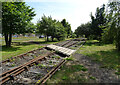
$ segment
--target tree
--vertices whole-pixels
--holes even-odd
[[[30,22],[26,25],[25,32],[26,33],[34,33],[36,30],[36,25],[35,27],[34,23]]]
[[[55,36],[59,41],[65,39],[65,38],[67,34],[63,25],[58,21],[57,22],[55,26],[56,32],[55,31]]]
[[[77,37],[85,35],[86,39],[87,38],[92,34],[91,32],[91,28],[90,27],[91,25],[89,21],[88,23],[84,24],[82,24],[78,27],[77,28],[75,31],[75,33],[77,36]]]
[[[74,31],[74,34],[72,30],[70,38],[76,38],[77,36],[76,35]]]
[[[28,6],[24,3],[26,2],[2,2],[2,34],[3,34],[5,38],[6,46],[9,47],[11,46],[12,36],[13,34],[18,33],[16,34],[25,33],[26,27],[29,22],[31,22],[29,21],[33,19],[31,18],[35,16],[35,14],[33,10],[34,9],[29,7],[31,6]]]
[[[105,6],[103,3],[103,5],[100,9],[99,6],[96,10],[95,16],[94,17],[91,12],[91,19],[92,20],[91,23],[91,30],[93,35],[95,35],[95,39],[101,40],[101,33],[103,33],[104,26],[102,29],[100,26],[104,25],[105,21],[106,23],[105,12]]]
[[[57,38],[59,40],[64,39],[66,31],[65,33],[65,29],[62,24],[58,21],[54,19],[54,21],[51,16],[46,17],[44,14],[43,17],[42,16],[41,21],[40,19],[37,23],[37,28],[39,33],[45,35],[47,37],[47,41],[48,41],[48,37],[49,37],[50,35],[53,42],[54,38]]]
[[[42,17],[40,22],[40,19],[37,23],[37,27],[39,31],[40,34],[44,34],[45,38],[47,37],[47,42],[48,40],[49,35],[50,37],[51,32],[54,32],[52,31],[51,30],[53,26],[53,21],[50,15],[50,17],[48,16],[47,18],[44,14],[43,17]],[[53,27],[53,29],[54,29],[54,28]]]
[[[65,27],[65,31],[67,32],[67,39],[70,35],[71,37],[71,31],[72,33],[71,26],[66,20],[67,19],[63,19],[61,22],[64,27]]]
[[[106,41],[109,40],[113,42],[114,41],[116,45],[116,47],[118,50],[119,52],[120,50],[120,1],[119,0],[117,1],[113,1],[108,3],[106,14],[107,23],[106,21],[105,25],[102,26],[105,27],[104,32],[102,38],[105,42]],[[108,36],[108,39],[105,37]]]

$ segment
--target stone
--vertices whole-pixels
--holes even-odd
[[[29,84],[33,82],[32,81],[30,78],[21,78],[21,83],[25,84]]]

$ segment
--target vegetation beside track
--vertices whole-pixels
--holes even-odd
[[[115,45],[111,44],[102,44],[100,43],[96,40],[88,40],[83,47],[78,49],[76,52],[77,53],[85,55],[90,57],[94,62],[103,64],[101,68],[105,68],[114,69],[116,70],[116,73],[114,74],[120,75],[120,64],[119,59],[120,61],[119,57],[120,59],[120,53],[116,50]],[[74,65],[67,66],[69,65],[64,65],[59,71],[54,74],[56,75],[53,75],[53,77],[47,81],[47,84],[49,85],[49,83],[88,83],[90,79],[91,80],[95,80],[96,79],[92,76],[88,78],[87,73],[86,75],[87,69],[85,67],[79,64],[79,65],[76,63],[72,64]],[[75,57],[73,56],[72,56],[73,58]],[[70,62],[69,60],[68,62]],[[86,78],[87,76],[87,80]]]
[[[46,81],[47,85],[48,85],[52,83],[60,84],[65,83],[63,84],[68,83],[88,83],[88,79],[87,81],[86,76],[87,69],[82,65],[75,63],[74,64],[68,63],[74,61],[74,59],[73,56],[71,59],[73,59],[73,60],[68,60],[70,62],[66,62],[66,64],[62,66],[60,70],[55,73],[55,75],[52,75],[54,76],[50,79],[48,79],[47,83]]]
[[[13,37],[12,42],[23,42],[36,41],[42,41],[43,40],[44,42],[44,38],[39,39],[38,37]],[[5,45],[5,41],[4,38],[0,38],[2,41],[0,43],[1,45]]]
[[[3,60],[8,59],[6,58],[11,58],[11,57],[19,55],[27,52],[35,49],[41,48],[44,47],[39,45],[44,44],[52,44],[57,43],[62,41],[52,41],[54,42],[50,41],[48,42],[47,40],[46,42],[44,38],[42,38],[40,39],[36,37],[35,38],[31,37],[25,38],[27,37],[22,37],[20,38],[13,38],[16,39],[20,39],[18,40],[13,40],[13,42],[17,42],[18,43],[13,43],[11,47],[6,47],[4,43],[2,43],[2,51],[0,53],[3,55],[0,57],[0,61]],[[40,44],[30,43],[29,42],[29,41],[33,41],[38,43]],[[68,40],[67,38],[66,40]]]
[[[12,47],[6,48],[4,45],[2,48],[2,53],[1,51],[2,55],[2,60],[4,60],[8,58],[12,58],[11,57],[19,55],[27,52],[35,49],[41,48],[44,47],[36,44],[28,44],[24,43],[20,45],[13,45]]]
[[[92,58],[93,61],[100,63],[101,63],[104,65],[101,67],[112,68],[116,70],[118,70],[119,67],[120,69],[120,61],[119,63],[120,54],[116,49],[114,44],[102,44],[100,43],[96,40],[88,40],[84,46],[77,51],[77,53],[86,55]]]

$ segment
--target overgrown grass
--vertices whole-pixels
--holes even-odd
[[[42,46],[35,44],[28,43],[26,42],[33,41],[42,41],[45,39],[40,39],[36,37],[19,37],[17,38],[13,38],[13,41],[11,42],[15,42],[17,43],[13,43],[12,46],[7,48],[5,45],[4,41],[1,42],[3,43],[0,43],[2,46],[1,45],[2,51],[1,49],[0,54],[3,56],[0,56],[0,61],[3,60],[10,58],[14,56],[16,56],[20,54],[22,54],[35,49],[43,47],[44,46]],[[16,40],[17,39],[19,40]]]
[[[88,40],[84,46],[77,51],[77,53],[83,54],[88,56],[92,58],[93,61],[99,62],[103,64],[102,68],[103,67],[104,69],[104,67],[108,68],[112,68],[118,70],[119,70],[120,66],[120,52],[117,51],[115,47],[115,45],[111,44],[102,44],[100,43],[96,40]]]
[[[2,48],[2,53],[1,51],[2,55],[2,60],[4,60],[8,58],[10,58],[14,56],[18,56],[17,55],[25,53],[34,49],[40,48],[43,47],[36,44],[30,44],[28,45],[15,45],[17,46],[13,45],[12,47],[6,48],[4,45]],[[0,59],[0,61],[1,61],[1,60]]]
[[[102,63],[104,68],[110,68],[115,69],[118,71],[114,74],[120,75],[120,68],[119,70],[120,66],[120,52],[117,52],[115,46],[116,45],[110,44],[104,44],[100,43],[96,40],[88,40],[85,45],[81,48],[80,48],[75,52],[77,53],[86,55],[90,57],[91,57],[92,60],[99,63]],[[84,66],[80,65],[77,64],[77,62],[73,62],[75,63],[71,65],[63,65],[61,69],[54,74],[52,78],[47,81],[47,85],[52,84],[50,83],[55,83],[59,84],[64,83],[62,84],[69,83],[89,83],[89,79],[91,82],[91,80],[95,80],[97,79],[93,76],[90,76],[84,73],[84,72],[88,71],[87,70]],[[72,62],[74,59],[69,58],[65,59],[72,60],[67,62]],[[86,78],[87,76],[87,80]]]
[[[64,59],[68,61],[66,62],[65,65],[62,66],[60,70],[55,73],[56,74],[51,77],[53,78],[48,79],[48,82],[47,80],[46,85],[49,85],[50,83],[50,85],[54,83],[60,85],[58,84],[63,84],[68,83],[66,84],[70,83],[74,84],[72,83],[88,83],[89,79],[87,78],[86,77],[88,69],[83,66],[84,65],[79,64],[76,62],[75,61],[74,57],[72,56],[69,57]]]
[[[11,42],[15,42],[17,43],[13,43],[11,47],[7,48],[6,49],[5,44],[3,40],[1,44],[0,42],[1,47],[0,45],[0,51],[1,49],[0,54],[1,55],[2,53],[2,56],[0,56],[0,61],[3,60],[7,59],[8,58],[12,58],[10,57],[16,56],[20,54],[22,54],[32,50],[35,49],[43,47],[44,46],[39,46],[42,44],[52,44],[57,43],[62,41],[52,41],[54,42],[50,41],[48,42],[44,40],[46,39],[43,38],[39,39],[38,37],[21,37],[17,38],[12,38],[15,39]],[[17,39],[19,40],[14,40]]]
[[[72,57],[68,57],[63,59],[70,61],[74,60],[74,58]]]
[[[54,74],[52,78],[47,81],[47,84],[49,85],[51,83],[55,83],[59,84],[60,83],[65,83],[63,84],[68,83],[74,83],[72,82],[78,83],[87,82],[87,79],[84,78],[84,75],[81,75],[81,72],[84,72],[88,70],[83,66],[81,65],[70,65],[68,66],[64,65],[61,69],[60,71],[56,72],[55,76]]]

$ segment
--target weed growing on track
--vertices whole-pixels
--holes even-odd
[[[90,79],[95,80],[96,80],[96,78],[92,76],[90,76]]]
[[[13,67],[17,64],[11,64],[11,67]]]
[[[70,61],[74,60],[74,58],[72,57],[68,57],[63,59]]]
[[[60,56],[53,56],[51,57],[56,58],[60,59]]]
[[[36,65],[42,68],[44,68],[48,67],[44,64],[40,64]]]
[[[85,75],[81,75],[81,71],[82,72],[86,72],[88,70],[82,65],[67,65],[69,66],[63,65],[59,71],[55,73],[57,74],[53,75],[53,77],[47,81],[47,84],[52,83],[58,83],[56,84],[63,83],[72,83],[74,81],[78,81],[75,83],[80,82],[78,83],[87,82],[87,79],[83,78],[85,77]],[[79,73],[80,73],[80,74],[76,74]]]

